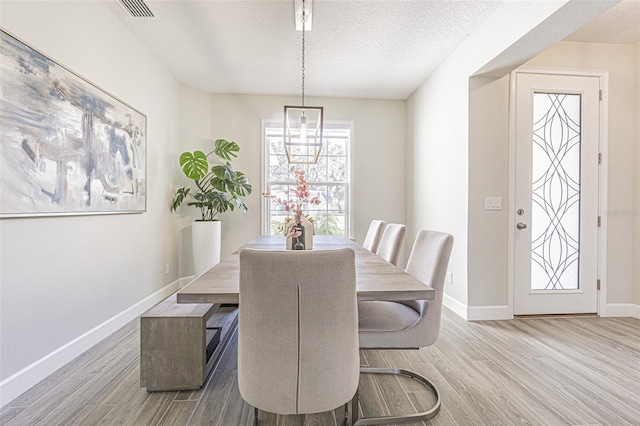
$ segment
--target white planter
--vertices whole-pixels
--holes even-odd
[[[194,271],[196,277],[201,275],[220,262],[221,248],[221,221],[196,221],[192,223],[192,246],[194,265]]]

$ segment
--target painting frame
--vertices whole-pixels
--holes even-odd
[[[147,211],[147,116],[127,103],[4,29],[0,27],[0,219],[52,216],[120,214],[138,214]]]

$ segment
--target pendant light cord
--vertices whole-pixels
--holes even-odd
[[[306,21],[306,11],[305,2],[306,1],[302,0],[302,106],[305,106],[305,43]]]

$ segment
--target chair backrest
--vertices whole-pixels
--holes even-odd
[[[386,226],[386,227],[382,235],[379,246],[376,252],[377,255],[392,264],[397,266],[400,258],[401,249],[404,242],[406,231],[406,226],[401,224],[391,223]]]
[[[277,414],[301,414],[330,411],[350,401],[357,390],[359,378],[359,351],[355,267],[355,252],[351,249],[308,251],[270,251],[242,249],[240,255],[238,346],[238,386],[243,399],[256,408]]]
[[[425,339],[419,343],[418,348],[434,344],[438,337],[440,329],[444,284],[453,243],[453,235],[441,232],[421,230],[416,237],[406,267],[406,272],[435,289],[435,299],[427,301],[419,301],[401,302],[412,307],[420,313],[420,321],[416,326],[422,328],[420,335]]]
[[[376,252],[380,243],[380,240],[386,224],[386,222],[379,220],[372,220],[369,227],[363,243],[363,247],[374,253]]]

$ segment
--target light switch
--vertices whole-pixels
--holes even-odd
[[[485,210],[501,210],[502,208],[502,198],[500,197],[485,197]]]

